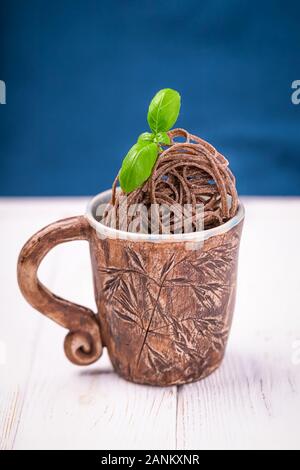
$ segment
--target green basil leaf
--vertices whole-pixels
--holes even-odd
[[[145,132],[141,134],[140,135],[138,138],[138,143],[146,143],[153,142],[155,135],[153,133]]]
[[[168,88],[161,90],[155,95],[150,104],[147,117],[149,125],[152,131],[156,134],[162,131],[166,132],[174,125],[178,117],[180,109],[180,96],[178,92],[174,90]]]
[[[154,138],[154,142],[159,143],[163,145],[170,145],[171,143],[171,141],[169,135],[168,136],[167,132],[160,132],[156,134]]]
[[[158,146],[154,143],[144,144],[146,143],[136,143],[128,152],[123,161],[119,175],[119,179],[122,190],[126,193],[128,193],[140,187],[150,176],[154,165],[158,156]]]

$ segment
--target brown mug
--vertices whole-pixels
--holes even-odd
[[[110,201],[110,190],[95,197],[88,206],[86,215],[64,219],[53,223],[39,231],[27,242],[21,251],[18,262],[18,282],[23,295],[32,306],[48,317],[69,330],[64,343],[65,352],[70,361],[78,365],[87,365],[96,361],[102,354],[102,348],[106,347],[115,370],[124,378],[134,382],[161,386],[187,383],[204,378],[217,369],[223,358],[231,325],[235,301],[238,254],[244,216],[244,208],[240,202],[237,214],[230,220],[219,227],[196,233],[169,235],[152,235],[124,232],[107,227],[97,221],[96,213],[98,205]],[[37,278],[37,271],[40,263],[49,250],[58,244],[74,240],[85,240],[89,241],[94,283],[95,298],[98,310],[97,314],[87,308],[70,302],[51,293]]]

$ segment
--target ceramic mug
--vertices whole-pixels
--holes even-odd
[[[60,220],[42,229],[27,242],[21,251],[18,262],[18,282],[23,295],[35,309],[69,330],[64,345],[66,355],[76,365],[87,365],[93,363],[101,356],[103,347],[107,347],[113,367],[122,377],[133,382],[163,386],[186,383],[204,378],[214,371],[222,362],[231,325],[235,301],[238,254],[244,216],[244,208],[240,202],[237,215],[219,227],[196,233],[169,235],[152,235],[124,232],[107,227],[99,222],[96,215],[98,206],[110,200],[110,190],[95,197],[89,204],[86,215]],[[93,273],[95,297],[98,310],[97,314],[85,307],[72,303],[53,294],[38,280],[37,271],[40,263],[49,250],[58,244],[74,240],[85,240],[89,242]]]

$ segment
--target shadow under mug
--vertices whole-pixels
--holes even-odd
[[[65,352],[70,361],[78,365],[87,365],[93,363],[101,356],[103,347],[107,347],[114,369],[124,378],[134,382],[161,386],[187,383],[206,377],[219,366],[223,358],[231,325],[235,301],[238,254],[245,210],[240,202],[236,216],[219,227],[201,232],[178,235],[152,235],[123,232],[105,226],[96,220],[97,206],[110,200],[110,190],[98,195],[89,203],[86,215],[60,220],[44,228],[30,238],[21,251],[18,262],[18,282],[23,295],[35,309],[69,330],[64,343]],[[93,273],[95,297],[98,310],[97,314],[85,307],[72,303],[53,294],[38,280],[37,271],[40,263],[49,250],[58,244],[74,240],[85,240],[89,242]]]

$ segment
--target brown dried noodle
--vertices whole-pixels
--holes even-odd
[[[196,231],[197,225],[195,209],[197,204],[203,204],[204,230],[221,225],[235,215],[238,207],[238,197],[235,185],[235,179],[228,166],[228,161],[209,143],[183,129],[174,129],[168,133],[172,144],[160,154],[155,165],[151,176],[143,185],[126,196],[127,207],[138,204],[144,204],[147,208],[146,221],[149,228],[151,215],[150,208],[151,204],[162,204],[175,207],[182,212],[184,204],[191,204],[193,209],[191,216],[192,231]],[[114,182],[112,189],[112,196],[111,203],[116,211],[117,229],[121,222],[117,212],[126,197],[121,191],[117,191],[118,176]],[[125,231],[133,231],[136,215],[127,216]],[[112,215],[110,209],[101,221],[107,225],[111,225]],[[171,233],[178,229],[175,214],[171,219]],[[160,233],[162,233],[164,222],[163,216],[159,213],[159,219]],[[185,142],[177,142],[176,138],[185,138]]]

